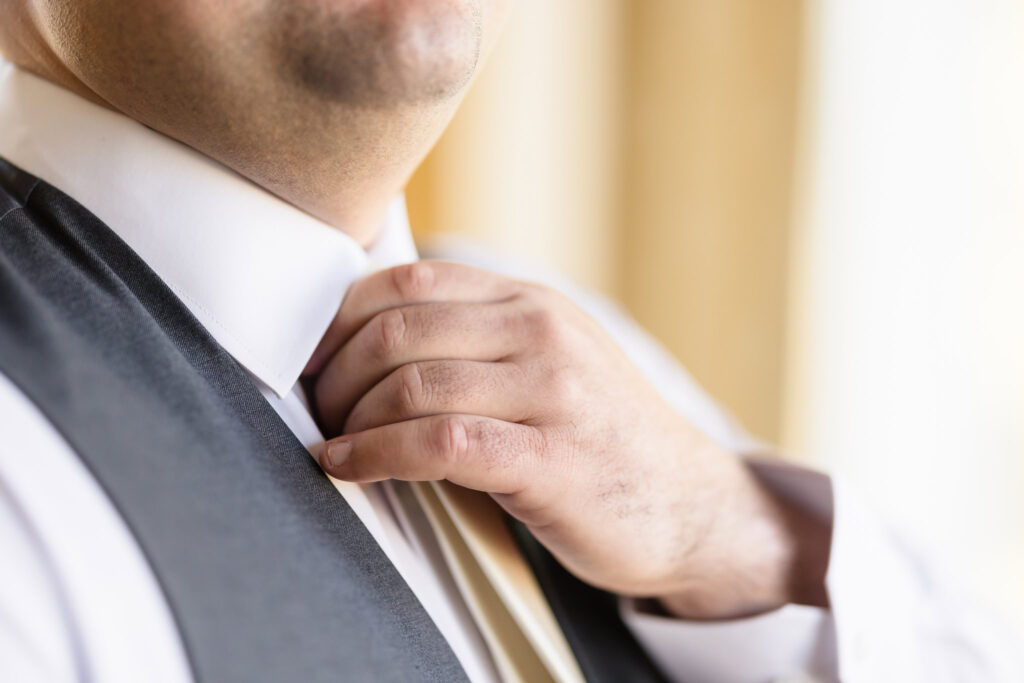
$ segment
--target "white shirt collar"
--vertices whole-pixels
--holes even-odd
[[[378,243],[367,253],[351,238],[278,198],[218,162],[123,115],[111,111],[0,60],[0,156],[73,197],[119,235],[151,267],[231,355],[281,397],[289,392],[337,309],[350,283],[372,268],[416,260],[402,198],[394,200]]]

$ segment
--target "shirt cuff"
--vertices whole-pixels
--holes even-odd
[[[834,621],[830,610],[800,605],[788,605],[769,613],[741,619],[714,621],[688,621],[644,610],[642,601],[622,599],[619,604],[622,618],[639,642],[668,678],[675,681],[737,682],[756,681],[837,680],[837,641]],[[833,509],[831,481],[827,476],[775,460],[748,457],[747,462],[759,479],[777,495],[811,513],[831,520]]]
[[[828,610],[800,605],[790,605],[766,614],[737,620],[697,622],[644,612],[637,600],[621,599],[620,609],[623,619],[633,634],[666,676],[672,681],[739,682],[818,680],[835,680],[835,638],[833,621]]]
[[[922,633],[917,632],[917,620],[930,613],[930,605],[925,593],[932,580],[927,569],[914,552],[899,552],[909,550],[905,540],[898,539],[872,509],[867,506],[841,482],[835,482],[836,513],[828,575],[826,585],[837,624],[837,645],[839,676],[844,680],[935,680],[924,674],[927,655],[922,649]]]

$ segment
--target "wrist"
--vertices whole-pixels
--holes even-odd
[[[708,536],[700,553],[700,560],[693,556],[684,571],[687,577],[680,590],[657,598],[670,614],[687,619],[735,619],[767,612],[792,603],[823,607],[829,607],[825,583],[831,538],[831,523],[781,497],[758,479],[748,467],[738,462],[741,471],[732,494],[723,504],[714,533]]]

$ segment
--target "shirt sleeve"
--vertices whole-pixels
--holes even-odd
[[[0,680],[74,681],[78,677],[72,640],[68,632],[65,609],[54,583],[52,566],[15,482],[11,480],[11,463],[33,454],[25,448],[34,445],[27,434],[36,425],[29,425],[29,429],[5,429],[0,445],[0,546],[3,558],[0,562]],[[4,375],[0,373],[0,415],[7,425],[23,427],[24,399]]]
[[[131,532],[101,488],[60,433],[43,414],[4,373],[0,372],[0,533],[0,681],[156,681],[182,683],[192,678],[170,610]]]
[[[789,605],[765,614],[739,619],[715,621],[690,621],[676,618],[645,608],[643,602],[625,599],[620,602],[620,610],[624,620],[642,646],[672,680],[723,682],[811,680],[830,681],[838,679],[836,625],[830,610],[800,605]],[[780,497],[827,522],[831,520],[834,508],[831,482],[827,476],[778,461],[751,457],[746,461],[759,479]]]
[[[737,682],[813,680],[872,681],[1024,681],[1024,670],[1019,637],[993,613],[959,594],[922,549],[916,548],[872,511],[846,485],[809,470],[766,460],[748,460],[758,477],[779,495],[811,514],[831,514],[833,529],[830,563],[826,582],[832,610],[792,605],[752,618],[711,622],[689,621],[657,614],[636,601],[622,600],[621,615],[640,643],[672,680]]]
[[[957,593],[954,582],[939,576],[938,564],[869,508],[842,481],[774,459],[747,457],[748,464],[763,483],[793,505],[830,522],[833,532],[826,583],[832,609],[792,605],[752,618],[711,622],[681,620],[645,608],[642,602],[621,600],[622,619],[670,680],[718,682],[828,680],[859,681],[1024,681],[1020,636],[983,607]],[[677,412],[725,448],[738,453],[764,452],[764,448],[703,390],[677,361],[618,306],[549,272],[521,267],[458,240],[443,239],[435,255],[518,277],[541,281],[562,291],[594,318]]]

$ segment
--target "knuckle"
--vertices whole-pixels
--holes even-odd
[[[513,489],[521,489],[532,482],[539,485],[538,477],[547,480],[549,471],[545,468],[546,452],[545,438],[541,430],[533,427],[517,426],[511,428],[494,425],[487,425],[480,437],[479,455],[482,467],[499,474]]]
[[[557,481],[565,472],[561,465],[562,450],[556,448],[543,429],[532,428],[527,431],[523,437],[522,452],[521,458],[527,465],[525,469],[547,472],[553,481]]]
[[[401,348],[405,340],[408,328],[408,322],[405,313],[400,309],[391,309],[378,314],[374,321],[373,334],[370,335],[370,349],[373,354],[379,357],[388,357]]]
[[[392,285],[400,297],[404,300],[421,300],[427,298],[433,289],[436,278],[435,270],[432,264],[422,261],[396,267],[391,270]]]
[[[433,449],[441,458],[451,464],[461,461],[469,451],[469,433],[468,428],[464,420],[457,416],[448,416],[436,421],[431,438]]]
[[[518,298],[526,305],[531,308],[548,310],[550,312],[554,312],[564,308],[567,304],[571,304],[571,300],[562,292],[548,285],[527,281],[521,281],[517,283]]]
[[[530,457],[539,462],[546,460],[550,454],[550,445],[547,437],[541,429],[532,428],[527,430],[524,436],[523,453],[528,457]]]
[[[549,286],[536,282],[526,280],[522,280],[515,283],[520,298],[538,305],[542,305],[551,298],[554,291]]]
[[[401,368],[398,373],[397,380],[398,384],[396,401],[399,412],[404,415],[413,415],[426,408],[430,401],[430,389],[425,377],[422,366],[418,363],[412,363]]]
[[[573,405],[582,398],[579,378],[574,369],[568,366],[561,366],[551,369],[547,374],[547,381],[546,394],[549,400],[557,405]]]
[[[566,325],[563,319],[554,311],[545,307],[531,310],[525,314],[527,327],[531,338],[536,342],[548,346],[558,346],[564,343],[566,338]]]

